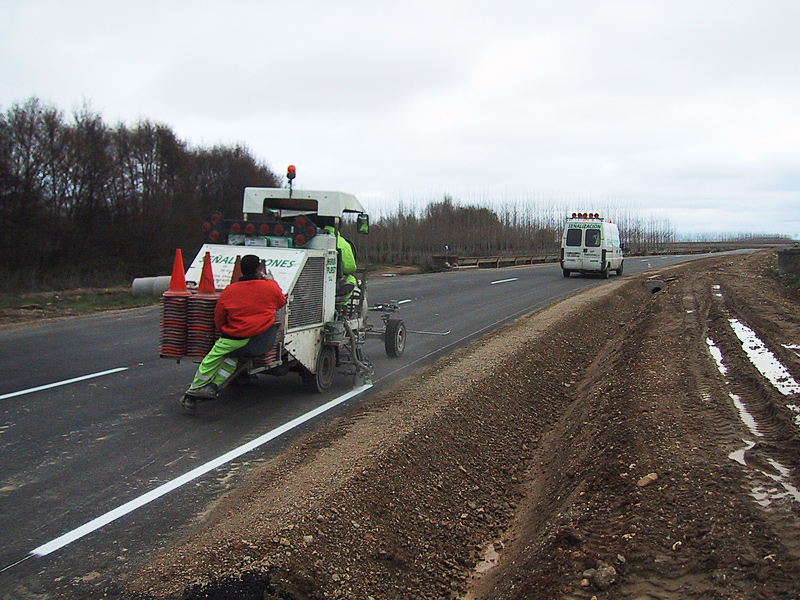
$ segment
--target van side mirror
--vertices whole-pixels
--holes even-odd
[[[360,213],[357,218],[357,230],[359,234],[365,235],[369,233],[369,218],[368,214],[364,213]]]

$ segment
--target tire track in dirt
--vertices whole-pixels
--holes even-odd
[[[742,465],[745,472],[746,486],[754,501],[762,508],[768,520],[774,522],[774,530],[794,557],[800,557],[800,453],[797,448],[800,443],[800,431],[787,404],[797,400],[797,394],[785,395],[759,371],[743,348],[744,342],[737,336],[732,327],[731,320],[747,325],[745,317],[735,311],[747,312],[748,318],[757,320],[764,331],[772,331],[771,338],[775,341],[775,330],[780,331],[765,317],[755,317],[752,310],[742,309],[745,305],[733,285],[723,287],[715,285],[714,319],[709,334],[720,345],[722,369],[729,395],[739,411],[741,419],[747,430],[741,437],[742,446],[729,456]],[[784,319],[787,313],[779,310],[772,313],[773,318]],[[773,341],[773,346],[782,347],[780,343]],[[769,351],[777,355],[770,346]]]

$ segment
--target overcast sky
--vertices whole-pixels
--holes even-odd
[[[529,0],[445,1],[429,0],[157,1],[0,0],[0,111],[34,96],[69,113],[86,102],[110,125],[147,119],[168,125],[183,141],[199,146],[242,144],[281,176],[289,164],[297,165],[296,187],[352,192],[372,211],[403,201],[438,200],[446,192],[465,203],[507,204],[529,198],[561,204],[568,210],[602,210],[609,202],[668,217],[679,233],[720,232],[780,233],[800,238],[800,0],[737,0]]]

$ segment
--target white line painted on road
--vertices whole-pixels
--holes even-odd
[[[11,393],[0,395],[0,400],[36,392],[86,380],[127,370],[129,367],[121,367],[113,369],[66,380]]]
[[[519,279],[517,278],[511,278],[507,279],[499,280],[491,282],[491,285],[501,284],[504,283],[516,281]]]
[[[408,303],[412,301],[411,299],[408,299],[404,300],[398,301],[398,304],[403,304]]]
[[[198,467],[179,477],[162,485],[155,489],[100,516],[80,527],[34,549],[30,554],[41,557],[47,555],[133,511],[159,498],[193,480],[276,438],[353,397],[358,395],[371,388],[373,384],[368,384],[356,388],[346,394],[338,397],[231,451]]]

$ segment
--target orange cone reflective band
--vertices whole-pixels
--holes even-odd
[[[211,257],[210,252],[206,252],[204,259],[201,278],[198,289],[198,293],[216,293],[216,289],[211,264]]]
[[[169,291],[178,292],[187,292],[187,287],[185,276],[184,265],[182,257],[182,250],[177,248],[170,283]]]

